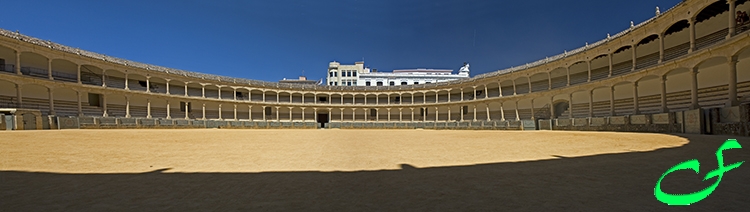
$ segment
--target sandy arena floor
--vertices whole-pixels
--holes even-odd
[[[662,173],[679,162],[698,158],[702,166],[699,176],[687,171],[669,175],[663,184],[665,191],[689,193],[712,183],[700,181],[705,173],[716,168],[715,150],[727,139],[737,137],[669,135],[640,133],[527,131],[342,130],[232,130],[203,129],[199,130],[85,130],[0,132],[0,210],[141,210],[146,209],[169,210],[400,210],[564,210],[593,209],[662,210],[669,209],[653,197],[653,187]],[[721,187],[706,200],[686,209],[730,209],[748,207],[749,164],[725,174]],[[726,164],[738,161],[750,161],[750,139],[742,137],[737,139],[746,147],[725,153]]]

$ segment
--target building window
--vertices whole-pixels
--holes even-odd
[[[366,83],[365,81],[365,86],[371,86],[371,84],[368,80]]]
[[[394,86],[395,84],[395,82],[394,81],[390,81],[389,84],[390,86]]]
[[[468,114],[468,106],[463,106],[462,111],[463,109],[462,113],[465,115]]]
[[[271,115],[272,111],[272,108],[270,107],[266,107],[265,110],[265,114],[266,116]]]
[[[414,82],[415,85],[418,85],[420,83],[418,82]]]
[[[401,82],[401,85],[407,85],[407,82]]]
[[[377,82],[377,86],[383,86],[383,82]]]
[[[351,74],[355,77],[357,76],[357,72],[355,71]]]
[[[327,101],[327,97],[319,97],[319,102],[326,102]]]
[[[351,82],[347,82],[347,86],[351,86],[352,85]]]

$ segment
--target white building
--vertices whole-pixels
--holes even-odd
[[[335,86],[385,86],[408,85],[434,83],[469,78],[470,71],[467,63],[460,69],[458,74],[452,74],[453,70],[445,69],[409,69],[395,70],[392,72],[382,72],[372,71],[368,68],[365,68],[363,62],[358,62],[353,65],[342,65],[337,62],[330,62],[328,72],[328,85]]]

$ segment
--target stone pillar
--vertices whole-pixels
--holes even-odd
[[[150,89],[151,88],[150,83],[150,78],[152,77],[148,76],[146,78],[146,92],[149,93],[151,92]]]
[[[573,108],[572,97],[572,93],[570,93],[568,97],[569,97],[569,105],[568,112],[569,110],[568,118],[573,118]]]
[[[219,120],[223,120],[222,111],[222,104],[219,104],[218,107],[218,118]]]
[[[587,82],[590,82],[591,80],[591,61],[586,61],[587,65],[588,77]]]
[[[503,105],[503,103],[500,103],[501,119],[501,121],[505,121],[506,120],[505,117]]]
[[[658,63],[662,63],[664,60],[664,49],[665,51],[664,42],[664,37],[666,37],[662,34],[659,34],[659,58]]]
[[[460,108],[460,121],[464,121],[464,115],[465,111],[464,110],[464,106],[459,106]]]
[[[189,105],[190,103],[189,102],[185,102],[185,106],[184,108],[185,114],[184,118],[187,119],[189,119],[189,111],[190,113],[189,108],[190,110]]]
[[[484,91],[485,95],[485,98],[488,98],[488,91],[486,83],[484,86],[485,87]],[[531,93],[531,86],[530,77],[529,80],[529,90]]]
[[[591,90],[589,93],[589,117],[594,117],[593,108],[593,94],[594,90]]]
[[[728,93],[728,101],[726,106],[729,107],[734,106],[738,106],[739,102],[737,96],[737,67],[738,59],[735,55],[734,57],[730,57],[729,64],[729,72]]]
[[[207,97],[205,95],[205,84],[201,84],[202,88],[202,98],[203,98]]]
[[[728,39],[732,37],[735,33],[736,23],[735,18],[736,20],[736,0],[727,0],[727,4],[729,4],[729,16],[728,14],[729,22],[728,35],[725,37]]]
[[[293,112],[292,114],[293,110],[293,107],[288,107],[289,111],[289,121],[292,122],[293,120]]]
[[[451,90],[449,90],[447,95],[448,101],[446,102],[451,102],[451,99],[450,94]]]
[[[302,112],[301,114],[302,120],[303,122],[307,121],[305,119],[305,109],[307,108],[301,107]],[[303,98],[304,100],[304,96],[303,94]]]
[[[107,87],[106,82],[106,70],[104,69],[102,69],[102,75],[101,79],[102,83],[102,87]]]
[[[233,105],[234,119],[235,121],[238,120],[237,113],[237,105],[235,104]]]
[[[217,88],[218,98],[218,99],[222,99],[221,96],[221,91],[222,87],[221,86],[217,86],[218,90]],[[278,101],[278,97],[277,95],[277,99]],[[278,96],[278,93],[277,94]]]
[[[237,91],[236,93],[237,89],[235,88],[233,88],[233,100],[237,101],[235,100],[237,100],[237,94],[236,96]]]
[[[248,119],[251,121],[253,121],[252,114],[252,105],[248,105],[248,114],[249,112]]]
[[[77,102],[78,116],[80,117],[84,116],[83,112],[82,111],[82,93],[80,91],[76,91],[77,95]],[[20,99],[19,100],[20,102]]]
[[[147,99],[147,117],[145,118],[152,118],[151,113],[151,103],[150,99]]]
[[[491,121],[489,106],[489,103],[487,103],[486,106],[486,113],[487,121]]]
[[[427,112],[428,114],[427,108],[425,107],[422,108],[424,112],[422,115],[423,120],[421,121],[426,122]]]
[[[206,110],[205,103],[203,103],[202,106],[202,119],[205,120],[206,118]]]
[[[570,86],[570,67],[566,67],[566,70],[567,82],[566,86]]]
[[[171,79],[165,79],[166,83],[166,94],[169,95],[170,95],[170,83]]]
[[[610,90],[610,116],[615,116],[615,111],[614,104],[615,100],[614,93],[615,89],[613,85]]]
[[[529,100],[531,101],[531,119],[534,120],[535,120],[534,105],[534,99]]]
[[[266,93],[265,95],[266,91],[264,90],[262,90],[262,102],[265,102],[266,100]],[[264,117],[265,115],[265,109],[264,111]]]
[[[515,80],[510,80],[512,81],[513,89],[513,94],[514,96],[517,95],[517,92]]]
[[[638,82],[634,82],[633,85],[633,114],[635,115],[639,114],[639,108],[638,91]]]
[[[188,82],[185,82],[184,89],[184,96],[186,97],[190,96],[188,94]]]
[[[49,114],[52,115],[56,115],[56,113],[54,107],[54,101],[53,92],[52,88],[48,88],[48,92],[49,106],[50,110]]]
[[[107,98],[106,94],[103,94],[101,95],[102,99],[102,109],[103,115],[101,116],[105,117],[108,117],[107,110]]]
[[[697,77],[698,71],[699,71],[697,67],[694,67],[690,73],[691,75],[691,109],[697,109],[700,107],[698,103],[698,82]]]
[[[267,114],[265,113],[266,111],[267,106],[262,106],[262,111],[263,109],[262,114],[262,120],[265,121],[267,120]]]
[[[550,97],[550,119],[554,119],[556,118],[555,115],[555,108],[553,102],[553,97]]]
[[[356,121],[356,108],[352,108],[352,110],[353,116],[352,121]]]
[[[435,107],[435,121],[436,123],[439,119],[439,108],[437,107]]]
[[[280,107],[278,106],[276,106],[276,121],[280,121],[279,111]]]
[[[132,117],[131,116],[130,111],[130,107],[129,96],[125,96],[126,104],[126,113],[125,117],[128,118]]]
[[[498,81],[497,85],[498,84],[499,97],[502,97],[503,96],[501,83]]]
[[[411,104],[414,104],[414,94],[416,93],[411,93]]]
[[[518,101],[513,102],[515,103],[515,112],[516,120],[520,120],[520,117],[518,109]]]
[[[388,116],[387,121],[390,122],[391,120],[391,116],[390,118],[391,114],[390,112],[391,108],[387,108],[387,118]]]
[[[548,76],[548,90],[552,90],[552,83],[551,76],[550,72],[547,72]]]
[[[167,115],[166,119],[171,119],[171,112],[170,101],[168,100],[167,99],[166,104]]]
[[[462,87],[461,90],[461,101],[464,101],[464,91]]]
[[[637,47],[637,44],[633,44],[632,47],[632,66],[631,71],[635,71],[636,70],[637,62],[637,55],[636,51]]]
[[[414,108],[410,108],[411,110],[411,120],[409,120],[413,122],[414,120]]]
[[[696,29],[695,24],[696,21],[694,17],[691,17],[689,20],[689,31],[690,47],[688,53],[690,53],[694,51],[695,50],[696,38]]]
[[[666,75],[660,77],[661,85],[661,96],[660,94],[661,100],[661,112],[663,113],[667,113],[668,111],[667,102],[666,83],[666,79],[667,81]]]
[[[79,65],[81,64],[77,65],[77,82],[78,84],[82,84],[81,77],[81,65]],[[18,65],[17,66],[18,68]],[[127,84],[126,85],[127,87]]]
[[[130,90],[129,87],[128,82],[129,84],[128,79],[128,73],[125,73],[125,84],[124,88],[125,87],[124,89],[126,90]]]
[[[426,104],[426,92],[427,91],[423,92],[423,100],[422,104]]]
[[[473,121],[475,122],[477,121],[477,117],[476,106],[475,103],[473,106],[472,104],[473,110]]]
[[[609,53],[611,54],[608,54],[608,62],[609,72],[608,77],[611,77],[613,74],[613,53]]]
[[[14,52],[16,53],[15,71],[17,75],[22,75],[21,70],[21,65],[22,67],[21,60],[21,53],[18,51]],[[80,71],[78,72],[80,73]],[[78,75],[80,76],[80,74]]]
[[[400,122],[404,121],[402,119],[403,116],[402,111],[403,108],[399,108],[399,122]]]
[[[340,113],[340,121],[342,121],[343,123],[344,119],[344,108],[340,108],[341,112]]]
[[[54,80],[52,73],[52,61],[51,59],[47,59],[48,61],[48,79],[53,80]]]

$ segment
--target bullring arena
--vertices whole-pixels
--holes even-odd
[[[724,151],[724,164],[750,160],[750,37],[749,26],[735,23],[734,11],[749,11],[746,1],[710,1],[690,0],[596,43],[538,61],[461,80],[423,85],[350,87],[282,84],[184,71],[119,59],[0,29],[0,131],[0,170],[0,208],[11,211],[88,210],[443,210],[670,210],[732,211],[748,208],[750,169],[745,165],[724,174],[719,187],[706,199],[690,207],[670,208],[654,198],[654,185],[668,168],[692,158],[701,161],[700,172],[678,171],[666,177],[661,187],[669,193],[690,193],[708,187],[714,180],[701,181],[706,172],[717,168],[716,151],[726,139],[735,139],[746,148]]]

